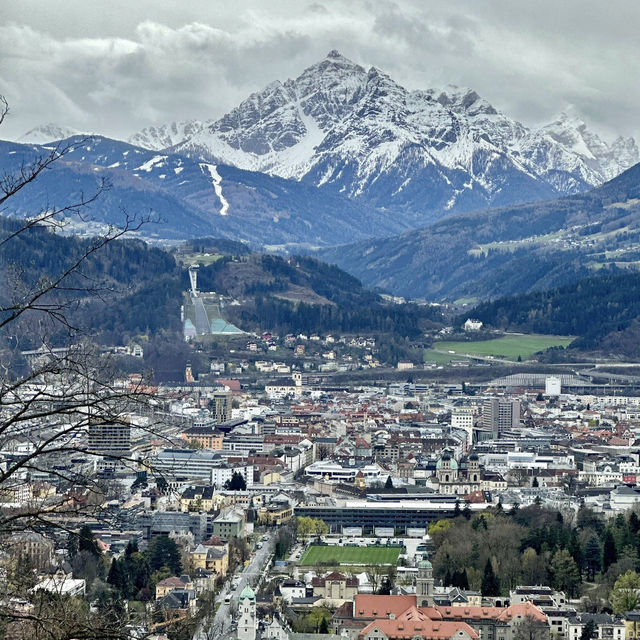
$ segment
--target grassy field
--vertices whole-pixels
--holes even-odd
[[[223,254],[195,253],[190,254],[182,254],[177,256],[178,261],[184,265],[190,265],[196,263],[203,266],[207,266],[212,264],[221,258]]]
[[[311,545],[300,558],[300,565],[309,566],[315,566],[321,563],[333,564],[337,565],[342,564],[369,565],[389,564],[395,565],[402,550],[401,546],[388,547],[384,546],[350,547]]]
[[[434,362],[440,364],[449,364],[453,360],[467,360],[467,358],[453,354],[439,352],[432,349],[424,349],[424,362]]]
[[[434,343],[433,348],[445,352],[453,352],[446,355],[455,357],[462,354],[479,355],[483,356],[488,355],[514,360],[521,356],[522,360],[528,359],[535,353],[553,346],[561,346],[565,347],[572,342],[573,338],[564,336],[548,335],[506,335],[500,338],[483,341],[467,342],[440,342]]]

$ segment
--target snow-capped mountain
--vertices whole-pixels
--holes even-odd
[[[22,135],[16,142],[27,144],[44,144],[68,138],[82,133],[77,130],[66,126],[62,126],[52,123],[47,123],[34,128]]]
[[[403,211],[412,224],[452,212],[581,192],[614,176],[640,160],[635,140],[622,138],[607,144],[576,117],[561,116],[557,121],[535,131],[504,115],[472,90],[449,86],[441,90],[409,91],[376,68],[366,69],[332,50],[325,59],[303,71],[296,80],[276,81],[254,94],[217,121],[183,123],[148,129],[130,138],[138,144],[155,150],[171,146],[173,151],[193,157],[329,187],[342,194],[381,208]]]
[[[172,147],[183,142],[199,132],[204,127],[203,123],[196,120],[191,120],[187,121],[174,122],[167,125],[151,126],[144,129],[131,136],[128,140],[130,144],[152,150],[157,151]]]
[[[348,242],[397,233],[408,228],[392,216],[335,194],[331,190],[296,181],[169,153],[160,153],[101,136],[76,136],[61,141],[67,151],[34,181],[23,188],[4,205],[1,215],[21,217],[38,215],[46,205],[48,211],[60,210],[99,194],[94,200],[81,207],[82,216],[75,216],[72,208],[60,213],[68,231],[95,233],[110,225],[121,225],[127,216],[134,220],[148,219],[154,222],[142,226],[137,235],[154,240],[168,240],[212,236],[246,241],[255,246],[270,245],[292,250],[325,246],[337,241]],[[0,174],[11,175],[48,154],[51,147],[0,141]]]

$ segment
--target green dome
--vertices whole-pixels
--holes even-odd
[[[442,468],[442,461],[444,460],[448,460],[449,462],[449,468],[452,470],[458,470],[458,464],[456,460],[445,455],[437,461],[436,466],[436,470],[438,470]]]
[[[432,569],[432,564],[429,560],[425,559],[424,559],[418,562],[418,569]]]
[[[247,584],[242,591],[240,595],[240,600],[247,598],[252,599],[250,600],[255,600],[256,597],[254,592],[251,587]]]

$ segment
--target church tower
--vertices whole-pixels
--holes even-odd
[[[416,580],[417,607],[424,607],[433,606],[434,602],[433,598],[434,592],[434,587],[433,568],[431,563],[427,559],[423,559],[418,564],[418,574]]]
[[[237,634],[238,640],[256,640],[256,597],[254,592],[248,584],[242,591],[239,598],[239,616],[237,630]]]

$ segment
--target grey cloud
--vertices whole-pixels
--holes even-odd
[[[635,81],[640,70],[635,41],[640,8],[633,3],[601,3],[594,0],[544,0],[526,4],[503,0],[476,1],[420,0],[329,0],[306,2],[298,0],[236,0],[232,6],[206,0],[179,3],[139,0],[127,11],[130,1],[112,0],[106,8],[79,0],[58,0],[54,9],[33,0],[4,4],[0,24],[0,90],[11,102],[12,116],[0,134],[13,138],[39,123],[51,121],[121,137],[151,123],[179,119],[217,117],[272,80],[293,77],[335,48],[365,66],[376,66],[409,88],[439,87],[449,83],[472,87],[498,108],[530,125],[547,120],[570,104],[605,131],[636,133],[640,90]]]

